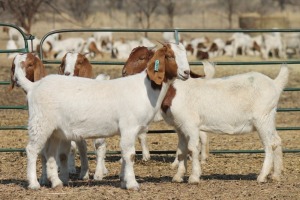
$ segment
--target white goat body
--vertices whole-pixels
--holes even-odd
[[[55,157],[57,148],[57,139],[68,142],[71,140],[77,140],[89,138],[109,137],[118,134],[122,135],[120,145],[122,150],[121,187],[129,189],[138,189],[139,185],[136,181],[133,168],[133,163],[135,152],[134,144],[136,136],[143,131],[151,121],[158,110],[170,84],[173,82],[175,77],[183,79],[187,79],[189,75],[189,67],[185,51],[183,45],[168,44],[156,51],[153,59],[149,62],[147,72],[124,78],[105,81],[99,81],[90,79],[57,75],[50,75],[37,82],[32,83],[26,79],[21,65],[16,67],[15,79],[27,93],[27,97],[29,106],[29,142],[26,148],[28,158],[27,175],[29,183],[29,188],[36,189],[40,187],[37,181],[36,170],[36,165],[37,155],[46,144],[47,150],[47,174],[49,179],[52,183],[52,187],[62,186],[62,182],[58,177],[57,166],[55,161]],[[154,61],[160,59],[160,66],[158,72],[154,71]],[[161,89],[153,88],[153,83],[161,85]],[[75,99],[81,103],[75,102]]]
[[[282,168],[282,153],[281,140],[276,131],[275,122],[276,107],[281,93],[288,80],[288,68],[283,66],[277,78],[273,80],[263,74],[255,72],[247,73],[228,77],[212,79],[190,79],[186,82],[176,81],[173,83],[176,93],[171,105],[167,111],[162,113],[165,120],[170,124],[174,126],[177,131],[179,138],[179,147],[176,154],[184,159],[180,159],[177,174],[173,177],[173,181],[178,182],[183,181],[183,176],[186,171],[186,157],[189,151],[192,156],[192,172],[189,178],[189,183],[198,183],[201,173],[201,169],[198,158],[199,152],[199,131],[217,133],[236,134],[247,133],[253,130],[257,130],[263,143],[266,154],[263,166],[260,174],[257,179],[258,182],[265,182],[270,172],[272,167],[275,168],[271,178],[278,180],[280,176]],[[203,64],[208,65],[208,61]]]

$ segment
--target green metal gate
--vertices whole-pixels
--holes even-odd
[[[300,32],[300,29],[269,29],[249,30],[233,29],[229,30],[219,29],[62,29],[52,31],[44,35],[40,43],[40,52],[42,52],[42,48],[44,42],[47,37],[51,35],[56,33],[85,32],[128,32],[126,33],[138,32],[142,33],[147,32],[175,32],[186,33],[184,32],[193,33],[228,33],[241,32],[246,33],[269,32]],[[300,61],[296,60],[285,60],[283,61],[265,61],[243,62],[216,62],[217,65],[278,65],[283,63],[290,64],[300,64]],[[11,24],[1,24],[0,22],[0,26],[6,26],[16,28],[22,35],[24,39],[25,43],[25,48],[21,49],[13,50],[0,50],[0,53],[23,52],[28,52],[28,40],[33,40],[34,36],[30,35],[26,35],[20,28]],[[209,152],[214,154],[223,153],[263,153],[263,150],[213,150]],[[124,62],[91,61],[91,64],[96,65],[124,65]],[[21,125],[20,126],[0,127],[0,134],[2,130],[27,130],[27,126]],[[175,133],[175,130],[149,130],[147,134],[162,134]],[[279,131],[296,131],[300,130],[299,126],[295,127],[277,127],[276,129]],[[276,112],[299,112],[300,108],[278,108]],[[4,106],[0,105],[0,109],[15,109],[26,110],[28,106]],[[41,53],[40,57],[44,64],[60,64],[62,61],[54,60],[47,60],[43,58],[43,54]],[[0,152],[24,152],[24,149],[6,148],[1,148]],[[151,154],[174,154],[176,151],[150,151]],[[285,88],[283,92],[299,92],[300,88]],[[283,152],[286,153],[293,153],[300,152],[300,149],[284,149]],[[0,80],[0,85],[6,85],[10,84],[10,81]],[[190,62],[190,65],[203,65],[200,61]],[[120,154],[120,151],[111,151],[107,154]],[[141,154],[141,151],[137,151],[137,154]]]

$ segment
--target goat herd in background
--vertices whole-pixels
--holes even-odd
[[[179,34],[179,39],[186,49],[188,55],[200,60],[215,58],[215,57],[222,56],[236,57],[237,55],[252,56],[256,56],[266,60],[271,57],[276,58],[285,58],[295,56],[300,56],[300,33],[284,33],[276,32],[275,28],[273,32],[258,34],[258,33],[254,36],[241,32],[233,33],[229,38],[210,38],[206,36],[194,38],[189,40],[182,38]],[[89,38],[76,37],[62,38],[61,33],[56,33],[47,37],[43,44],[42,51],[44,57],[51,59],[61,59],[67,52],[72,51],[83,53],[88,53],[89,58],[93,58],[96,56],[110,55],[111,58],[122,59],[127,59],[132,49],[139,46],[146,46],[148,47],[156,45],[148,39],[150,38],[142,37],[138,40],[126,40],[125,38],[115,39],[112,32],[94,32]],[[9,39],[7,43],[6,49],[15,49],[24,47],[24,43],[23,38],[17,30],[13,28],[4,27],[3,31],[8,33]],[[173,32],[163,32],[162,37],[163,41],[174,42],[175,40]],[[32,45],[29,43],[30,51],[35,51],[39,52],[40,39],[35,38]],[[14,53],[8,55],[9,58],[13,58],[16,54]]]
[[[29,140],[26,150],[28,159],[27,168],[28,188],[37,189],[42,185],[48,185],[50,180],[52,188],[68,184],[69,173],[75,173],[74,150],[78,146],[81,162],[80,179],[88,179],[89,171],[85,139],[95,139],[97,164],[94,176],[94,180],[101,180],[108,172],[105,163],[106,146],[105,138],[120,134],[121,162],[120,179],[122,188],[138,190],[139,186],[136,180],[133,168],[135,153],[135,141],[138,136],[142,147],[144,160],[149,160],[150,156],[146,140],[148,125],[154,120],[164,120],[175,128],[178,135],[178,145],[175,159],[172,166],[178,168],[172,182],[183,182],[183,177],[187,170],[187,159],[189,155],[192,160],[192,171],[189,177],[188,183],[199,183],[201,175],[201,164],[206,162],[208,155],[207,132],[223,134],[235,134],[246,133],[257,130],[265,150],[265,157],[261,171],[257,178],[257,182],[266,182],[268,178],[279,181],[283,166],[281,140],[276,130],[275,121],[276,110],[280,95],[288,80],[288,68],[283,64],[277,77],[273,80],[261,73],[253,72],[231,76],[226,78],[214,78],[215,68],[213,63],[203,61],[205,75],[198,75],[190,70],[188,59],[188,53],[198,57],[205,54],[210,58],[222,55],[236,56],[239,48],[244,55],[264,55],[265,49],[268,53],[275,53],[280,57],[287,53],[281,38],[277,46],[267,46],[276,44],[270,40],[278,40],[281,36],[275,33],[253,38],[246,34],[240,33],[233,34],[229,44],[220,39],[216,39],[209,45],[208,39],[204,37],[192,40],[189,44],[181,43],[175,44],[167,38],[160,48],[154,49],[155,44],[143,37],[141,41],[113,41],[109,33],[105,40],[95,33],[88,41],[78,38],[68,43],[55,35],[49,38],[49,55],[62,59],[58,74],[46,75],[43,64],[38,57],[30,53],[14,55],[11,73],[12,89],[16,84],[23,89],[27,96],[29,115]],[[117,57],[127,59],[122,71],[123,78],[111,79],[108,75],[102,74],[93,79],[92,65],[82,52],[89,51],[93,41],[99,52],[109,51]],[[38,183],[36,168],[38,154],[42,154],[42,175]],[[69,48],[69,43],[75,46]]]

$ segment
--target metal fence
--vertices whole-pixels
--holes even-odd
[[[113,32],[130,33],[137,32],[141,33],[150,32],[156,32],[195,33],[233,33],[238,32],[249,33],[272,32],[300,32],[300,29],[259,29],[255,30],[233,29],[228,30],[224,29],[63,29],[59,30],[55,30],[48,33],[43,36],[40,43],[40,52],[43,51],[42,47],[45,40],[49,36],[57,33],[92,32]],[[283,63],[290,64],[300,64],[300,60],[285,60],[281,61],[262,61],[240,62],[214,62],[218,65],[278,65]],[[16,28],[21,34],[25,42],[25,48],[13,50],[0,50],[0,53],[5,53],[20,52],[22,53],[29,52],[28,41],[32,41],[35,37],[31,35],[26,35],[20,28],[12,24],[6,24],[0,23],[0,26],[4,26]],[[211,150],[210,153],[218,154],[221,153],[264,153],[264,150]],[[2,130],[27,130],[27,126],[23,125],[17,126],[0,126],[0,134]],[[96,65],[124,65],[124,62],[98,61],[91,61],[91,64]],[[175,130],[149,130],[147,134],[164,134],[175,133]],[[41,59],[44,64],[59,64],[62,62],[59,60],[46,60],[43,56],[43,52],[39,55]],[[8,109],[27,110],[27,106],[4,106],[0,105],[0,109]],[[24,152],[26,149],[6,148],[0,148],[0,152]],[[295,131],[300,130],[299,126],[295,127],[275,127],[279,131]],[[278,108],[276,112],[299,112],[300,108]],[[150,151],[150,154],[174,154],[176,151]],[[300,88],[296,87],[297,88],[285,88],[283,92],[299,92]],[[300,149],[284,149],[283,152],[286,153],[296,153],[300,152]],[[201,65],[202,67],[202,62],[198,61],[190,62],[190,65]],[[0,80],[0,85],[6,85],[10,84],[10,81]],[[108,151],[107,154],[120,154],[120,151]],[[137,151],[136,154],[141,154],[141,151]]]

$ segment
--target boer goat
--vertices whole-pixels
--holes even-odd
[[[199,148],[199,133],[201,140],[201,161],[205,158],[206,132],[234,134],[246,133],[256,129],[260,135],[266,154],[264,164],[261,172],[257,179],[258,182],[265,182],[273,166],[274,170],[272,178],[276,180],[280,178],[282,167],[282,152],[281,141],[275,129],[275,119],[276,109],[281,92],[288,80],[288,68],[283,65],[280,72],[275,81],[262,74],[254,72],[216,79],[190,79],[183,82],[177,79],[171,86],[162,104],[162,115],[166,122],[175,127],[179,137],[179,142],[177,152],[177,160],[171,165],[176,166],[177,162],[179,166],[177,174],[173,178],[174,183],[183,181],[183,176],[186,171],[186,158],[188,153],[191,153],[193,165],[192,173],[189,179],[189,183],[198,183],[201,173],[201,168],[198,160]],[[123,74],[136,73],[143,70],[142,68],[128,66],[124,65]],[[212,68],[213,66],[207,62],[203,62],[204,68]]]
[[[26,151],[28,157],[27,176],[29,183],[29,188],[34,189],[40,188],[36,173],[36,164],[38,153],[46,146],[47,164],[47,175],[52,184],[53,188],[64,185],[58,176],[57,164],[55,158],[57,152],[58,142],[69,144],[71,140],[77,140],[90,138],[109,137],[118,134],[122,135],[120,143],[122,154],[122,164],[120,176],[122,188],[133,189],[138,189],[139,185],[136,180],[133,168],[135,153],[135,149],[134,145],[137,135],[144,132],[158,110],[169,87],[174,81],[177,78],[184,80],[189,78],[190,70],[185,49],[182,44],[178,44],[168,43],[156,51],[153,57],[147,64],[147,70],[139,74],[127,77],[105,81],[97,81],[85,78],[56,75],[50,75],[37,82],[32,83],[25,76],[22,61],[16,62],[14,79],[27,93],[27,98],[29,106],[29,140]],[[67,183],[68,177],[62,177],[65,184]]]

